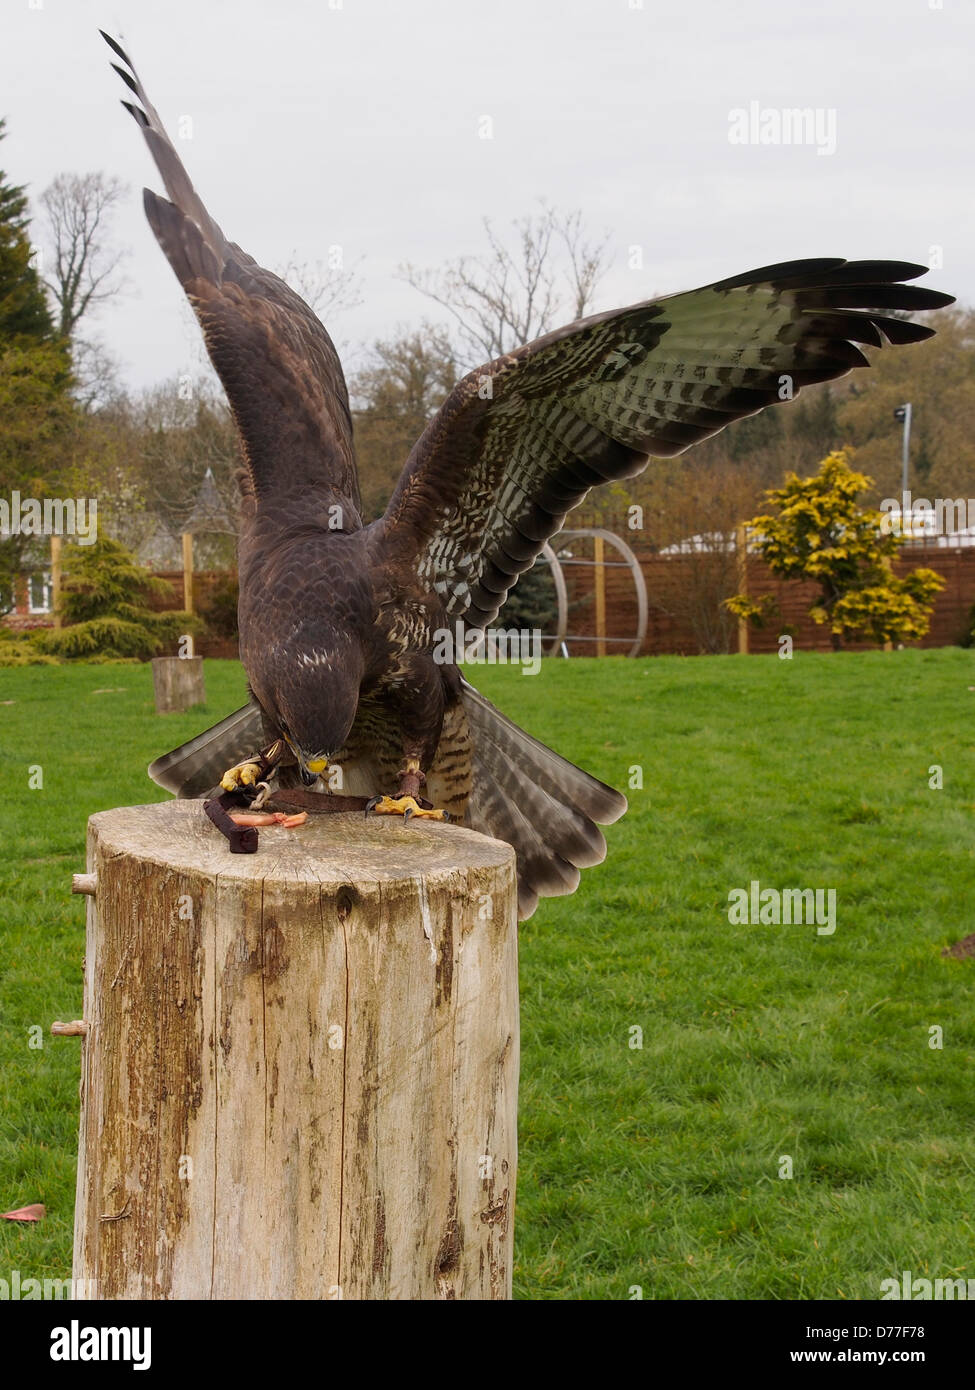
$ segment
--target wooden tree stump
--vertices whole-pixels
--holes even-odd
[[[81,1114],[74,1262],[75,1280],[94,1280],[98,1298],[391,1299],[506,1299],[511,1288],[518,1056],[517,934],[514,854],[509,846],[455,826],[352,815],[313,816],[300,829],[262,828],[256,855],[233,855],[197,802],[174,802],[96,813],[89,821],[88,871],[97,879],[88,903]]]
[[[160,657],[151,659],[156,709],[157,713],[182,712],[196,705],[206,703],[202,657]]]

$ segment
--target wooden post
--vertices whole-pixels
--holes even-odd
[[[747,593],[747,529],[743,524],[736,527],[736,561],[738,592],[743,595]],[[749,648],[749,637],[748,620],[743,617],[738,617],[738,654],[748,654]]]
[[[54,629],[61,629],[62,621],[59,609],[61,590],[62,560],[62,540],[59,535],[51,534],[51,603],[54,616]]]
[[[99,1299],[507,1299],[511,1289],[518,1057],[517,935],[514,854],[509,846],[455,826],[355,815],[312,816],[300,829],[262,828],[257,854],[233,856],[196,801],[176,801],[98,813],[89,819],[88,872],[96,875],[94,896],[88,896],[81,1115],[73,1277],[92,1281]]]
[[[596,646],[596,657],[604,657],[606,653],[606,605],[604,555],[604,542],[602,536],[597,534],[594,539],[595,593],[595,621],[597,641]]]
[[[184,599],[184,612],[193,613],[193,574],[194,570],[193,547],[193,537],[191,532],[183,532],[182,538],[183,583]]]
[[[152,659],[152,664],[156,713],[182,712],[196,705],[205,703],[205,688],[202,658],[197,656],[187,657],[161,657]]]

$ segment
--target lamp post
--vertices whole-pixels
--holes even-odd
[[[903,423],[902,448],[902,493],[905,497],[901,500],[906,502],[906,495],[908,487],[908,478],[910,435],[912,415],[912,403],[906,403],[894,409],[894,418]]]

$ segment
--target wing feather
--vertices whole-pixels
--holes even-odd
[[[140,104],[122,101],[141,129],[168,194],[168,201],[145,189],[144,206],[151,227],[194,308],[203,329],[209,355],[223,383],[241,438],[257,501],[271,494],[317,495],[320,503],[334,498],[344,504],[345,529],[357,528],[361,509],[347,390],[339,359],[328,333],[310,307],[284,282],[227,239],[200,199],[129,57],[113,38],[101,33],[123,65],[111,64]]]
[[[912,263],[821,259],[768,266],[694,291],[583,319],[480,368],[459,382],[410,455],[381,525],[383,547],[400,562],[405,558],[443,600],[450,614],[476,626],[492,622],[512,585],[593,486],[642,472],[651,456],[675,456],[736,420],[816,384],[870,364],[860,347],[923,341],[934,329],[887,313],[934,309],[953,302],[952,296],[900,282],[918,277],[926,268]]]

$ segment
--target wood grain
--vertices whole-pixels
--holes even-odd
[[[314,818],[298,829],[263,828],[257,854],[234,856],[195,802],[172,802],[99,813],[89,821],[88,871],[97,875],[97,893],[88,899],[81,1117],[74,1277],[94,1281],[98,1298],[504,1299],[510,1297],[519,1046],[514,855],[510,847],[459,827],[342,815]]]
[[[182,712],[196,705],[205,703],[205,688],[202,656],[165,656],[153,658],[152,665],[156,713]]]

